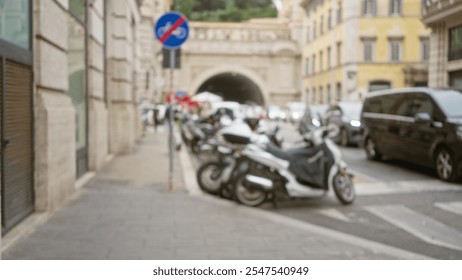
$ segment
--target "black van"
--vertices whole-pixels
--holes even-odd
[[[363,126],[362,140],[368,159],[373,160],[379,160],[383,155],[435,168],[439,177],[446,181],[455,181],[462,173],[462,92],[446,89],[412,88],[379,91],[369,94],[365,101],[361,115],[361,122]]]

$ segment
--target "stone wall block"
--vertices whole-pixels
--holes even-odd
[[[135,137],[133,129],[126,129],[128,128],[132,128],[134,124],[133,104],[127,103],[115,103],[110,106],[109,113],[109,129],[110,131],[109,148],[110,153],[121,154],[130,152],[132,150]]]
[[[89,69],[88,77],[89,83],[89,96],[94,97],[100,99],[104,99],[104,74],[101,72],[94,69]]]
[[[90,99],[89,104],[89,170],[97,170],[101,168],[105,163],[109,148],[108,145],[108,112],[106,107],[103,101],[92,99]]]
[[[69,97],[63,93],[51,92],[40,88],[38,91],[36,105],[36,125],[35,156],[36,160],[35,171],[35,176],[36,210],[41,211],[51,211],[55,209],[68,199],[74,188],[76,174],[75,131],[75,110]]]
[[[101,45],[103,45],[104,41],[104,24],[103,19],[100,14],[97,13],[94,9],[90,9],[89,15],[91,24],[89,29],[89,33],[91,37],[95,40]]]
[[[104,15],[104,1],[106,0],[94,0],[93,5],[92,3],[92,7],[102,18]]]
[[[127,61],[122,61],[116,60],[118,61],[113,61],[111,62],[112,72],[113,70],[112,78],[114,79],[121,80],[129,82],[131,81],[132,77],[131,67]]]
[[[129,32],[130,23],[128,19],[129,18],[118,18],[112,17],[111,20],[111,26],[112,26],[111,30],[111,34],[113,37],[120,38],[127,38],[130,36],[128,32]]]
[[[39,85],[59,90],[66,91],[68,90],[68,59],[66,53],[47,43],[41,40],[37,41],[36,55],[38,58],[36,65],[38,70],[37,81],[36,81]]]
[[[59,3],[66,9],[68,9],[69,5],[69,0],[55,0]],[[47,2],[42,0],[37,0],[37,1],[42,2]]]
[[[102,46],[95,41],[93,40],[89,40],[89,46],[88,51],[89,61],[90,67],[95,68],[101,71],[105,70],[104,69],[104,50]]]
[[[122,39],[111,40],[112,45],[111,50],[111,57],[118,59],[123,59],[128,60],[127,54],[128,54],[130,49],[129,45],[127,41]]]
[[[63,49],[68,49],[68,35],[67,14],[53,1],[38,1],[39,6],[38,19],[39,24],[36,28],[37,35],[39,35],[45,38]],[[58,21],[61,24],[57,24]]]
[[[112,13],[118,17],[128,17],[130,9],[130,8],[127,2],[129,1],[123,1],[117,0],[119,1],[110,1],[115,3],[112,4]]]

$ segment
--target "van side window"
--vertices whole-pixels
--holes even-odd
[[[396,108],[396,112],[395,110],[396,115],[411,117],[414,115],[413,112],[414,103],[413,105],[413,99],[409,98],[405,98],[398,100],[398,101],[394,107]]]
[[[383,113],[382,104],[382,99],[384,98],[375,97],[377,98],[372,98],[367,101],[364,106],[364,112],[377,113]]]
[[[398,103],[403,97],[403,95],[401,94],[392,94],[390,95],[384,96],[382,99],[382,113],[387,114],[394,114],[394,107],[395,109]]]
[[[434,117],[434,107],[432,102],[429,97],[423,96],[419,96],[414,99],[413,107],[413,115],[424,112],[429,114],[430,116]]]

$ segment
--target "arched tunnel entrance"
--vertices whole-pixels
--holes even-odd
[[[246,103],[253,104],[264,105],[264,100],[263,95],[257,84],[247,77],[241,74],[233,72],[227,72],[225,73],[218,74],[212,77],[207,80],[201,85],[196,93],[207,91],[214,93],[221,96],[226,101],[235,101],[241,103]]]

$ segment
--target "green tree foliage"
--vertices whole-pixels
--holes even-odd
[[[179,11],[187,16],[189,20],[198,21],[215,21],[238,22],[253,18],[272,17],[277,16],[277,11],[272,1],[273,0],[175,0],[171,10]]]

